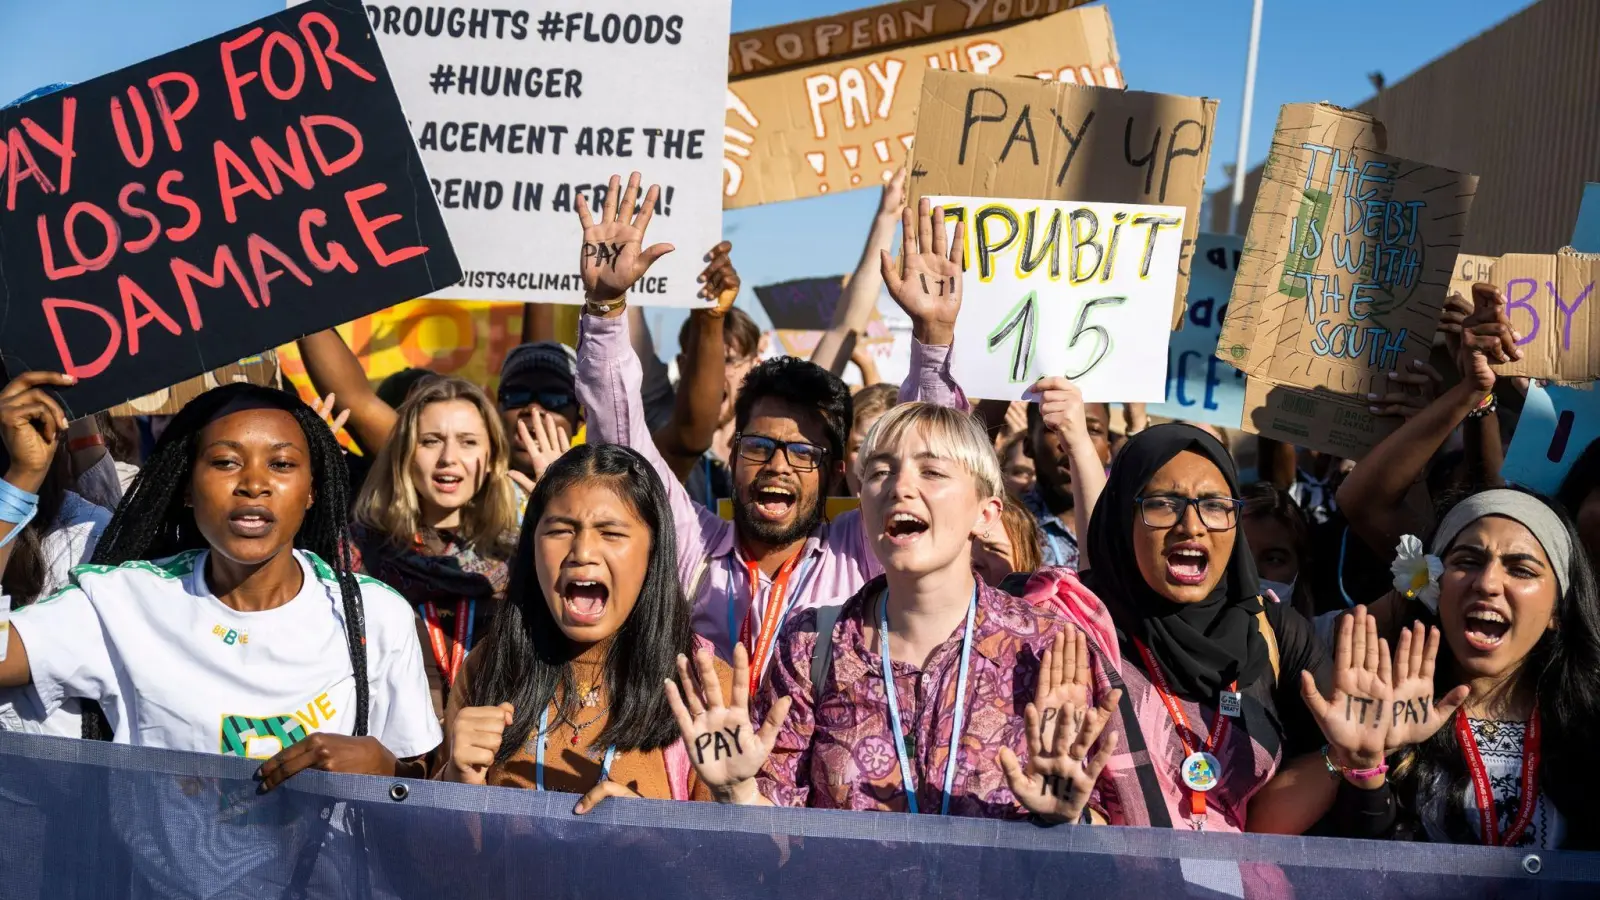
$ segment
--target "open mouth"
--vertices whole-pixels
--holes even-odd
[[[780,521],[788,517],[796,505],[797,496],[795,492],[787,488],[776,485],[770,485],[756,488],[752,491],[753,508],[761,517],[771,521]]]
[[[263,506],[246,506],[234,510],[230,515],[228,521],[229,529],[236,535],[248,538],[257,538],[265,536],[275,527],[276,519],[272,512]]]
[[[431,481],[437,491],[446,494],[452,494],[458,492],[464,483],[464,478],[460,475],[448,473],[437,473],[432,476]]]
[[[904,546],[913,543],[929,530],[929,524],[923,519],[911,513],[902,511],[890,513],[884,527],[885,534],[891,543],[897,546]]]
[[[1166,557],[1168,580],[1174,583],[1187,586],[1202,584],[1206,579],[1209,569],[1209,552],[1196,545],[1179,545],[1168,552]]]
[[[601,582],[580,580],[567,583],[561,594],[563,605],[571,621],[580,625],[593,625],[598,623],[604,615],[609,597],[609,589]]]
[[[1499,612],[1488,608],[1478,608],[1467,611],[1464,617],[1464,638],[1473,649],[1486,652],[1495,650],[1505,639],[1510,630],[1511,624],[1506,616]]]

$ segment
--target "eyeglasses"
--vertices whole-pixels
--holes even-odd
[[[1228,531],[1236,526],[1238,511],[1243,506],[1243,501],[1229,497],[1190,498],[1169,495],[1134,498],[1145,526],[1156,528],[1168,528],[1176,526],[1185,515],[1189,506],[1195,506],[1201,522],[1209,531]]]
[[[772,459],[779,448],[783,449],[788,464],[797,471],[811,471],[820,467],[828,453],[826,449],[809,443],[801,442],[781,442],[766,436],[737,434],[734,440],[739,456],[748,461],[764,464]]]
[[[535,403],[547,411],[558,411],[574,405],[575,399],[572,394],[557,392],[544,392],[513,388],[501,390],[498,395],[498,401],[502,409],[509,410],[523,408]]]

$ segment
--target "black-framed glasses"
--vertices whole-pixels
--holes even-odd
[[[1156,528],[1168,528],[1176,526],[1186,513],[1188,506],[1194,506],[1204,527],[1211,531],[1225,531],[1233,529],[1237,525],[1238,512],[1244,501],[1235,498],[1220,497],[1191,498],[1172,495],[1156,495],[1134,498],[1145,526]]]
[[[520,409],[536,403],[547,411],[558,411],[574,405],[576,401],[572,394],[560,392],[532,391],[524,389],[511,388],[499,390],[498,398],[499,405],[505,410]]]
[[[762,435],[747,435],[742,433],[735,435],[734,443],[739,456],[748,461],[761,464],[769,462],[781,447],[790,466],[797,471],[811,471],[820,467],[828,454],[826,449],[810,443],[796,441],[784,442]]]

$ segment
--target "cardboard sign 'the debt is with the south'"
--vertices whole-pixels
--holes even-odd
[[[61,394],[71,416],[93,413],[296,338],[457,282],[461,270],[367,18],[356,0],[314,0],[207,40],[0,112],[0,134],[5,138],[0,181],[0,322],[0,355],[8,372],[57,369],[81,379]]]

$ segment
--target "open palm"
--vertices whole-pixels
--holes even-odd
[[[1384,758],[1393,688],[1392,670],[1387,641],[1378,637],[1375,618],[1359,605],[1354,612],[1340,617],[1336,641],[1332,692],[1325,700],[1309,672],[1302,671],[1302,695],[1330,744],[1355,768],[1375,768]]]
[[[1440,642],[1440,630],[1436,627],[1426,628],[1420,623],[1416,623],[1401,632],[1395,652],[1393,698],[1385,751],[1390,755],[1404,747],[1421,743],[1429,739],[1447,722],[1470,694],[1470,688],[1463,684],[1435,701],[1435,664]]]
[[[902,215],[902,250],[898,266],[886,250],[880,252],[882,273],[890,294],[911,319],[917,340],[926,344],[949,344],[961,306],[965,227],[964,222],[958,222],[952,239],[946,239],[944,207],[930,207],[930,200],[923,198],[915,215],[907,208]]]
[[[620,176],[611,177],[598,220],[594,219],[585,197],[580,193],[576,205],[583,231],[580,271],[589,300],[605,303],[620,297],[642,277],[656,260],[673,250],[672,245],[663,243],[644,248],[643,243],[659,194],[659,186],[651,185],[640,203],[639,192],[641,174],[636,171],[630,175],[626,188],[619,197]]]
[[[770,754],[780,727],[792,703],[786,696],[774,703],[760,732],[754,730],[749,714],[749,663],[744,644],[736,646],[731,705],[725,705],[710,651],[699,650],[695,662],[699,675],[699,688],[690,676],[688,660],[680,654],[678,663],[681,687],[669,680],[665,686],[669,703],[679,725],[690,759],[700,779],[716,795],[738,797],[741,787],[748,789]]]

